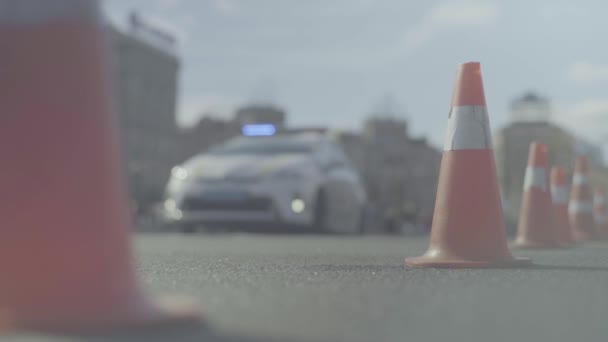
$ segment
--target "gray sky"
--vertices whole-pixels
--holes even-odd
[[[538,0],[486,1],[466,0],[416,1],[399,0],[106,0],[106,9],[113,22],[124,23],[128,11],[135,9],[151,22],[166,28],[177,35],[182,63],[178,119],[181,124],[193,123],[201,112],[210,111],[226,115],[234,107],[251,101],[271,100],[286,108],[292,125],[322,124],[341,129],[355,129],[388,92],[406,112],[414,135],[427,135],[438,146],[442,145],[456,64],[468,61],[481,61],[492,126],[496,129],[508,122],[508,105],[510,100],[528,90],[536,90],[552,100],[557,121],[593,140],[608,133],[608,45],[605,37],[608,33],[608,3],[602,1]]]

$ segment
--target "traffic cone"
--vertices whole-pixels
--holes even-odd
[[[608,238],[608,207],[606,201],[606,193],[604,187],[599,187],[595,189],[594,198],[594,219],[596,226],[596,232],[598,237],[603,239]]]
[[[518,233],[514,245],[519,248],[541,249],[542,248],[554,248],[563,246],[559,243],[553,207],[549,187],[549,181],[547,175],[548,166],[547,145],[534,142],[530,144],[528,165],[526,169],[518,228]]]
[[[565,247],[571,246],[575,243],[574,240],[568,218],[568,189],[566,183],[566,173],[563,167],[556,166],[551,169],[551,191],[552,197],[559,242]]]
[[[142,327],[149,325],[196,321],[198,315],[189,304],[171,301],[161,303],[148,301],[142,294],[135,277],[129,240],[129,215],[116,141],[116,119],[111,108],[102,35],[104,30],[96,0],[2,0],[0,15],[0,71],[0,155],[2,159],[2,176],[0,180],[0,291],[0,331],[26,330],[68,332]]]
[[[513,267],[530,264],[530,260],[513,258],[508,248],[504,220],[498,187],[495,161],[479,62],[461,64],[457,70],[451,111],[449,115],[447,139],[444,147],[429,248],[423,256],[404,260],[407,265],[418,267],[460,268]]]
[[[593,201],[589,178],[589,172],[587,158],[583,156],[576,157],[575,169],[573,177],[572,188],[569,205],[569,220],[571,225],[575,240],[580,241],[591,240],[595,238],[595,228],[593,214]]]

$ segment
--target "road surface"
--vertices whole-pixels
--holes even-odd
[[[519,256],[530,256],[538,266],[527,269],[495,270],[442,270],[405,268],[403,257],[420,255],[427,247],[427,239],[378,236],[358,237],[323,236],[287,236],[236,234],[212,235],[188,235],[151,233],[135,235],[137,266],[143,285],[152,293],[188,294],[199,301],[208,326],[179,327],[175,329],[87,336],[52,336],[32,335],[11,337],[15,341],[234,341],[238,342],[259,341],[400,341],[484,341],[587,342],[608,340],[608,244],[597,243],[566,250],[513,252]]]

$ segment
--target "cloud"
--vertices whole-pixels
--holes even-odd
[[[436,35],[442,32],[450,29],[471,28],[485,27],[494,23],[499,15],[499,9],[497,3],[492,1],[472,0],[449,0],[433,7],[423,18],[418,24],[406,32],[406,45],[411,49],[416,48],[428,42]]]
[[[416,48],[422,45],[431,40],[432,37],[435,33],[435,29],[430,25],[426,23],[415,27],[407,31],[405,36],[406,46],[409,48]]]
[[[203,115],[225,118],[231,118],[235,110],[241,101],[235,97],[226,95],[212,94],[198,94],[196,95],[186,96],[180,101],[177,119],[179,126],[189,126],[195,124]]]
[[[581,102],[571,107],[570,111],[574,114],[578,116],[579,119],[586,118],[591,118],[596,117],[600,115],[608,118],[608,99],[590,99]]]
[[[575,82],[582,84],[604,82],[608,82],[608,65],[594,64],[587,62],[577,62],[570,67],[568,71],[568,77]]]
[[[428,18],[430,22],[439,27],[451,28],[468,27],[475,27],[486,26],[495,22],[498,15],[498,8],[496,3],[484,1],[451,1],[439,5],[433,8]]]
[[[575,132],[582,137],[596,141],[599,141],[608,138],[605,128],[608,123],[608,99],[598,98],[600,99],[586,99],[579,102],[567,105],[559,105],[555,106],[554,120],[564,127]]]
[[[580,19],[584,20],[588,19],[593,10],[586,6],[582,6],[575,2],[559,2],[554,1],[552,2],[548,2],[541,7],[538,12],[540,17],[543,21],[559,20],[563,20],[570,21],[574,19]]]
[[[181,2],[180,0],[156,0],[155,3],[155,7],[161,11],[162,12],[166,11],[170,11],[178,9],[182,3]]]
[[[224,14],[233,14],[238,11],[239,8],[235,0],[213,0],[213,6],[220,12]]]

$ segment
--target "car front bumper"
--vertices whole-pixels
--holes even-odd
[[[244,185],[240,184],[209,185],[205,184],[200,184],[180,193],[175,194],[166,200],[163,211],[163,216],[168,223],[180,224],[265,223],[274,223],[294,225],[312,225],[314,217],[315,184],[306,183],[272,182],[264,182]],[[243,198],[222,199],[206,197],[211,193],[218,193],[222,195],[222,191],[236,191],[244,196]]]

